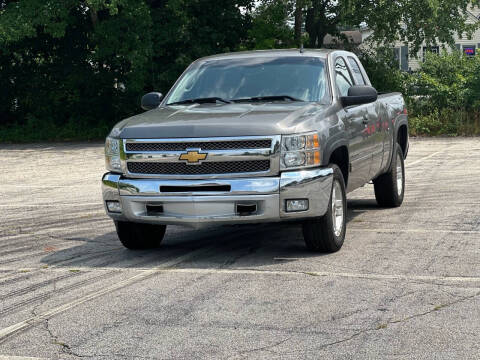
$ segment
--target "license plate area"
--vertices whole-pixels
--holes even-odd
[[[180,202],[174,203],[167,203],[163,204],[163,216],[194,217],[212,217],[231,216],[235,214],[235,202]]]

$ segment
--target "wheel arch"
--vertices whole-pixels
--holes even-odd
[[[342,172],[346,188],[348,186],[349,174],[350,167],[349,152],[348,147],[346,143],[341,142],[337,143],[335,147],[333,147],[328,156],[327,164],[335,164],[339,167]]]
[[[395,131],[393,135],[393,150],[390,157],[387,169],[388,172],[391,168],[393,160],[393,156],[395,155],[395,150],[398,143],[402,149],[403,154],[405,160],[408,154],[409,148],[409,134],[408,119],[406,116],[405,119],[397,120]]]
[[[402,150],[405,159],[407,158],[408,152],[409,143],[408,140],[408,128],[407,124],[401,124],[398,129],[396,139],[396,141],[400,146]]]

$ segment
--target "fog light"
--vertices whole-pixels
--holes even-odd
[[[122,212],[122,208],[120,203],[117,201],[106,201],[106,205],[109,212],[114,213],[120,213]]]
[[[289,212],[294,212],[307,211],[309,208],[309,203],[308,199],[296,199],[292,200],[287,200],[286,203],[286,211]]]

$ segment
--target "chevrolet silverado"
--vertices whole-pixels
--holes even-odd
[[[142,108],[148,111],[117,123],[106,140],[105,153],[108,173],[103,176],[102,184],[104,205],[107,213],[114,221],[119,239],[125,247],[132,249],[157,247],[163,239],[167,225],[234,224],[289,221],[302,223],[304,241],[309,250],[324,252],[337,252],[344,243],[347,221],[347,194],[373,180],[376,202],[383,207],[397,207],[402,204],[405,191],[405,176],[404,161],[409,149],[407,111],[401,93],[378,94],[356,55],[347,51],[302,49],[247,52],[218,55],[197,60],[188,67],[165,97],[155,91],[142,97]]]

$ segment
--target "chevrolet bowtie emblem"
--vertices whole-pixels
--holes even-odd
[[[197,164],[201,161],[206,159],[208,154],[204,153],[199,153],[199,151],[188,151],[187,153],[181,154],[179,160],[185,161],[189,164]]]

